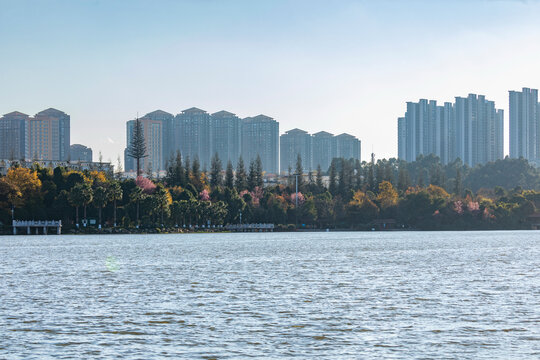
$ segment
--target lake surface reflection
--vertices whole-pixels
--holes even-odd
[[[158,358],[162,357],[220,359],[253,357],[260,358],[432,358],[511,359],[540,357],[540,232],[441,232],[337,233],[294,233],[86,236],[24,236],[0,238],[0,358],[80,357],[85,358]]]

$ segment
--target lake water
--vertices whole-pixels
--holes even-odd
[[[187,235],[39,236],[0,237],[0,358],[133,358],[144,359],[165,357],[194,359],[269,358],[355,358],[370,359],[393,358],[527,359],[540,358],[540,232],[415,232],[363,233],[331,232],[325,233],[193,234]]]

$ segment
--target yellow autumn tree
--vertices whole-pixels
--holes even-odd
[[[13,190],[8,196],[10,203],[17,207],[23,206],[29,200],[40,196],[41,188],[41,182],[37,176],[37,172],[26,168],[19,167],[15,168],[11,168],[3,180],[9,184]]]
[[[381,206],[381,208],[385,209],[397,205],[398,198],[398,194],[391,183],[387,181],[382,181],[379,185],[379,192],[377,198],[377,200]]]

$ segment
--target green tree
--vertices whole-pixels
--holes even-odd
[[[232,162],[229,160],[227,163],[226,171],[225,176],[225,187],[232,189],[234,188],[234,174]]]
[[[141,171],[140,160],[148,156],[144,136],[142,124],[138,118],[136,118],[133,128],[132,136],[128,145],[127,152],[127,156],[134,158],[136,162],[136,166],[137,176],[141,176]]]
[[[113,202],[113,217],[114,227],[118,226],[117,225],[117,202],[122,200],[123,196],[123,191],[118,181],[115,181],[110,184],[109,191],[109,200]]]
[[[403,192],[404,191],[408,189],[410,185],[410,179],[408,171],[405,165],[403,164],[399,166],[398,175],[398,189]]]
[[[76,208],[76,221],[77,227],[79,224],[79,219],[78,210],[80,206],[84,207],[84,219],[86,224],[86,209],[88,205],[92,202],[93,198],[93,192],[90,184],[86,182],[82,182],[75,185],[71,190],[68,198],[70,203]]]
[[[302,191],[304,185],[303,176],[303,172],[302,159],[300,153],[298,153],[297,156],[296,166],[295,171],[295,175],[297,175],[297,179],[298,187],[299,191]]]
[[[247,176],[244,164],[243,158],[240,156],[238,160],[236,172],[236,177],[235,186],[238,192],[240,192],[248,188],[248,183]]]
[[[222,163],[217,152],[216,152],[211,160],[210,180],[210,184],[211,188],[215,188],[223,185],[223,180],[221,172],[222,172]]]
[[[320,165],[320,163],[317,167],[315,185],[316,183],[317,191],[320,192],[324,191],[324,186],[322,178],[322,173]]]
[[[333,159],[330,166],[329,171],[329,190],[332,195],[336,195],[338,193],[337,180],[337,171],[335,161],[335,159]]]
[[[153,195],[154,205],[160,215],[161,222],[161,226],[165,225],[164,224],[164,214],[169,212],[169,207],[172,203],[172,198],[169,192],[162,184],[158,184],[155,191]]]
[[[135,186],[132,190],[130,194],[130,201],[136,203],[136,216],[137,228],[139,227],[140,223],[140,202],[145,199],[146,195],[144,194],[142,189],[138,186]]]
[[[105,207],[109,200],[109,197],[108,190],[105,185],[99,184],[93,191],[93,201],[94,205],[98,208],[98,224],[101,228],[102,222],[102,211],[103,207]]]

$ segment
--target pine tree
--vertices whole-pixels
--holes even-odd
[[[217,187],[222,186],[223,182],[222,173],[221,175],[222,169],[222,163],[216,151],[211,161],[210,180],[210,184],[212,188],[216,188]]]
[[[302,159],[300,154],[298,154],[297,157],[296,167],[295,171],[295,175],[297,175],[298,189],[302,188],[304,184],[303,177],[303,172]]]
[[[201,191],[201,174],[199,158],[196,156],[195,157],[192,164],[191,177],[191,181],[193,184],[197,189],[197,190]]]
[[[320,164],[317,167],[316,178],[315,182],[318,189],[318,191],[322,192],[324,190],[324,186],[322,178],[322,173],[321,169]]]
[[[185,172],[184,177],[186,183],[185,184],[187,187],[187,184],[191,183],[191,169],[190,160],[189,156],[187,156],[185,162],[184,168]]]
[[[261,159],[259,155],[257,155],[255,162],[256,186],[257,186],[261,188],[263,187],[264,178],[263,180],[263,168]]]
[[[253,191],[256,186],[256,181],[257,183],[256,176],[257,178],[255,167],[255,162],[254,160],[250,162],[248,177],[247,181],[248,183],[248,189],[251,191]]]
[[[238,192],[240,192],[246,189],[247,189],[248,185],[247,176],[244,164],[243,158],[240,156],[238,160],[236,172],[236,179],[235,186]]]
[[[337,193],[337,171],[335,161],[335,159],[333,159],[330,166],[329,171],[329,190],[332,195],[336,195]]]
[[[134,124],[132,136],[127,151],[127,155],[135,159],[136,161],[136,166],[137,176],[141,175],[140,160],[148,156],[144,137],[143,128],[141,122],[137,117]]]
[[[182,163],[182,157],[180,151],[177,151],[174,167],[174,177],[176,184],[174,185],[185,186],[186,184],[185,172]]]
[[[227,164],[225,176],[225,187],[230,188],[228,189],[233,189],[234,185],[234,174],[233,169],[232,162],[229,160]]]

